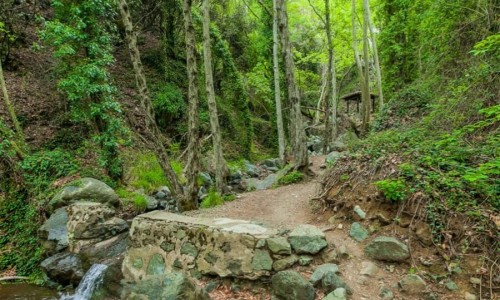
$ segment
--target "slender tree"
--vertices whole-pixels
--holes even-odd
[[[187,152],[188,157],[186,169],[187,186],[185,192],[185,196],[181,204],[181,210],[183,211],[196,209],[198,205],[197,200],[197,181],[199,166],[199,129],[198,100],[197,65],[195,33],[193,24],[191,8],[192,0],[183,0],[183,11],[185,36],[188,79],[188,145]]]
[[[0,58],[0,83],[2,90],[5,105],[8,111],[16,132],[17,142],[21,146],[19,147],[20,153],[24,153],[26,149],[25,150],[26,145],[24,137],[23,131],[17,118],[14,107],[9,97],[3,73],[2,63]]]
[[[369,22],[367,4],[368,6],[368,0],[364,0],[363,21],[363,45],[364,79],[363,89],[362,96],[362,107],[363,115],[362,113],[363,120],[362,125],[363,133],[367,134],[369,127],[370,119],[371,103],[371,99],[369,81],[369,71],[370,67],[369,60],[369,41],[368,30]]]
[[[329,146],[331,141],[336,134],[337,130],[336,126],[337,124],[336,116],[337,118],[337,90],[336,74],[335,61],[335,55],[332,34],[330,16],[330,9],[329,0],[325,0],[325,26],[327,38],[328,48],[328,75],[330,86],[330,92],[329,94],[331,101],[327,101],[326,109],[325,114],[325,130],[324,147],[323,152],[327,152]],[[332,123],[330,126],[330,119]]]
[[[353,45],[353,49],[356,63],[358,70],[360,81],[362,96],[362,130],[365,134],[368,130],[370,114],[370,108],[369,110],[370,102],[369,80],[368,55],[368,42],[364,37],[363,40],[363,62],[361,62],[360,56],[358,52],[357,35],[356,8],[356,0],[352,0],[352,13],[351,17],[352,25]],[[364,33],[363,37],[365,36],[366,26],[363,27]]]
[[[120,12],[125,30],[125,38],[127,42],[131,60],[135,74],[136,83],[139,94],[139,105],[145,116],[145,121],[146,129],[145,135],[165,175],[171,184],[173,194],[179,203],[183,195],[183,191],[177,177],[170,164],[170,159],[163,143],[161,133],[156,123],[151,99],[146,79],[144,72],[140,54],[137,44],[137,38],[126,0],[117,0],[118,7]]]
[[[217,106],[215,96],[213,77],[211,46],[210,35],[210,5],[209,0],[203,0],[203,49],[205,73],[205,82],[210,118],[211,130],[214,154],[216,189],[220,194],[224,194],[225,181],[224,179],[227,172],[227,168],[225,160],[223,156],[221,140],[221,132],[219,123]]]
[[[369,2],[368,0],[364,0],[365,2],[365,10],[367,14],[368,28],[369,28],[371,45],[372,45],[373,55],[375,66],[376,75],[378,92],[379,102],[379,110],[381,110],[383,106],[384,102],[383,92],[382,88],[382,84],[381,69],[379,59],[377,44],[372,21],[370,9]]]
[[[303,121],[300,102],[300,95],[295,76],[295,64],[294,64],[292,48],[289,35],[287,13],[285,0],[277,0],[277,7],[279,18],[279,29],[281,37],[282,47],[282,51],[284,56],[285,74],[288,93],[288,100],[291,108],[290,117],[290,133],[295,166],[297,168],[308,168],[308,156],[306,144],[306,136]]]
[[[283,164],[285,161],[285,136],[283,120],[283,116],[281,98],[280,80],[279,61],[279,46],[278,23],[278,18],[277,0],[273,0],[273,64],[274,86],[275,100],[277,123],[278,134],[279,154],[279,158]]]

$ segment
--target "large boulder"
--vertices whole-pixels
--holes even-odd
[[[115,206],[119,203],[119,198],[113,189],[103,182],[92,178],[82,178],[72,182],[60,190],[49,203],[50,209],[54,209],[68,205],[80,201],[85,201],[103,203]]]
[[[199,287],[185,274],[177,272],[173,272],[165,274],[152,276],[140,281],[130,289],[130,291],[122,298],[133,300],[155,300],[159,299],[170,300],[175,300],[179,299],[188,300],[207,300],[211,299],[204,289]]]
[[[305,279],[298,273],[294,271],[281,271],[274,275],[271,280],[272,290],[272,295],[278,299],[285,300],[315,300],[315,290],[312,284]]]
[[[298,225],[289,235],[288,239],[294,251],[298,254],[316,254],[328,245],[325,238],[325,234],[318,228],[314,226],[310,225]]]
[[[38,233],[39,237],[44,240],[43,246],[47,253],[52,254],[59,252],[63,250],[68,247],[68,232],[67,228],[68,216],[67,212],[65,208],[61,208],[56,210],[44,224],[39,228]]]
[[[41,268],[49,278],[63,285],[72,285],[76,286],[84,276],[84,272],[81,261],[78,255],[70,253],[59,253],[44,260],[41,264]]]
[[[372,241],[365,247],[364,251],[367,256],[373,259],[392,262],[401,262],[406,260],[409,256],[409,251],[407,246],[396,238],[384,236],[379,236]]]
[[[67,208],[69,218],[68,223],[69,246],[70,250],[77,253],[83,247],[103,241],[128,230],[128,226],[127,222],[120,218],[114,217],[115,210],[104,204],[89,202],[79,202],[69,206]]]
[[[324,278],[326,274],[330,273],[335,274],[339,271],[338,266],[335,264],[327,263],[329,264],[324,264],[317,267],[313,273],[310,278],[310,282],[315,286]]]

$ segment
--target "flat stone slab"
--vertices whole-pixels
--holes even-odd
[[[138,216],[134,219],[130,231],[130,243],[122,267],[125,279],[130,282],[136,282],[148,276],[182,270],[187,271],[196,270],[205,275],[217,275],[221,277],[234,277],[252,279],[270,275],[273,261],[271,257],[271,251],[265,247],[257,249],[257,242],[276,236],[277,231],[243,220],[236,220],[224,218],[214,219],[192,217],[160,211],[155,211]]]

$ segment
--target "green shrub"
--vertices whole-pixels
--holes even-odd
[[[222,197],[224,202],[228,202],[233,201],[236,199],[236,195],[234,194],[228,194],[226,195],[225,195]]]
[[[385,180],[378,181],[374,183],[377,188],[383,193],[385,198],[393,202],[404,201],[406,198],[406,190],[407,190],[404,180],[399,180],[387,179]]]
[[[302,181],[304,178],[305,177],[303,173],[299,171],[293,171],[286,175],[285,175],[278,180],[278,183],[282,185],[284,185],[296,183]]]
[[[215,189],[210,189],[208,195],[202,201],[200,205],[201,208],[208,208],[216,206],[223,204],[224,201],[222,197],[217,193]]]
[[[133,204],[137,211],[144,211],[147,207],[147,199],[145,195],[139,194],[135,194],[133,198]]]
[[[137,189],[144,189],[145,192],[149,192],[160,186],[168,185],[168,182],[154,154],[150,153],[144,153],[146,154],[139,155],[132,165],[130,172],[130,185]]]

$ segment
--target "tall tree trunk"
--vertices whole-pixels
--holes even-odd
[[[289,103],[291,107],[290,120],[292,124],[291,129],[292,146],[295,166],[297,168],[308,168],[308,156],[306,144],[306,137],[300,105],[300,95],[295,76],[295,67],[293,59],[292,47],[290,41],[288,26],[288,21],[287,17],[286,4],[285,0],[277,0],[277,9],[279,13],[279,28],[281,36],[282,46],[282,51],[284,56],[285,72]]]
[[[7,89],[5,80],[4,78],[2,64],[0,59],[0,83],[2,90],[5,105],[8,111],[16,133],[17,141],[20,147],[18,148],[21,152],[21,153],[25,154],[26,148],[26,143],[24,137],[23,131],[17,118],[14,107],[10,100]]]
[[[286,162],[285,161],[285,137],[283,121],[283,116],[281,98],[280,82],[279,61],[279,47],[278,24],[278,19],[277,0],[273,0],[273,61],[274,83],[275,100],[277,123],[278,136],[279,150],[279,158],[282,163]]]
[[[378,50],[372,22],[370,8],[368,0],[366,0],[365,6],[365,10],[367,14],[368,22],[368,26],[370,34],[370,38],[373,49],[373,54],[375,66],[378,92],[379,92],[379,101],[378,105],[379,111],[383,108],[384,102],[383,92],[382,87],[382,82],[381,71],[378,53]]]
[[[365,46],[367,44],[365,39],[363,37],[363,58],[364,62],[362,63],[358,53],[357,34],[356,11],[356,0],[352,0],[352,23],[353,45],[353,49],[356,63],[358,70],[360,81],[362,96],[362,109],[361,113],[362,117],[362,132],[365,134],[368,130],[370,113],[369,109],[370,101],[369,89],[368,62],[367,48]],[[368,103],[368,110],[366,110],[366,106]],[[365,32],[366,27],[363,27]]]
[[[320,123],[320,117],[324,103],[325,97],[327,97],[329,91],[328,87],[329,83],[328,72],[328,66],[322,66],[322,76],[321,74],[322,82],[320,92],[320,96],[317,103],[316,107],[316,111],[314,117],[313,124],[316,125]]]
[[[368,133],[370,120],[371,106],[371,101],[369,81],[369,71],[370,67],[369,60],[369,45],[368,28],[369,24],[368,11],[367,7],[368,5],[368,0],[364,0],[363,23],[363,49],[364,71],[364,80],[362,98],[362,107],[363,113],[362,115],[363,119],[362,128],[365,135]]]
[[[149,91],[144,73],[139,50],[137,46],[137,39],[126,0],[118,0],[117,2],[125,29],[125,38],[128,44],[129,51],[135,74],[136,84],[138,89],[140,102],[140,107],[145,115],[146,133],[146,137],[151,144],[154,153],[164,173],[171,185],[173,194],[179,203],[183,197],[183,191],[177,177],[170,164],[170,159],[163,143],[161,133],[156,123],[151,98],[150,100]]]
[[[188,156],[186,170],[187,186],[184,200],[181,204],[182,211],[191,210],[196,209],[198,205],[197,200],[197,181],[199,166],[199,126],[198,103],[197,65],[195,33],[192,18],[191,6],[192,0],[183,0],[183,10],[186,48],[186,52],[188,79],[189,86],[188,91],[188,146],[187,150]]]
[[[327,37],[328,49],[328,76],[331,88],[329,93],[331,101],[327,101],[326,109],[325,114],[325,130],[324,147],[323,152],[326,153],[330,144],[331,144],[331,140],[335,137],[337,130],[336,126],[338,121],[336,120],[337,114],[337,94],[336,89],[337,89],[334,47],[333,42],[330,18],[330,9],[329,0],[325,0],[325,25]],[[332,123],[330,126],[330,119]]]
[[[214,156],[216,187],[217,191],[222,195],[224,192],[225,184],[225,180],[224,180],[227,167],[222,153],[221,136],[221,132],[219,124],[218,114],[214,88],[211,47],[210,34],[210,5],[209,0],[203,0],[203,52],[204,56],[205,78],[206,90],[209,110]]]

